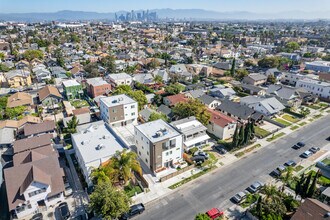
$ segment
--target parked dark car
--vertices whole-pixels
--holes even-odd
[[[279,165],[276,169],[271,172],[270,175],[274,177],[280,177],[282,173],[286,170],[286,167],[282,166],[284,165]]]
[[[299,142],[292,147],[294,149],[299,149],[305,146],[305,143],[303,142]]]
[[[209,154],[205,152],[201,151],[198,151],[194,153],[194,156],[201,156],[205,158],[207,160],[209,158]]]
[[[313,153],[314,153],[314,154],[320,150],[320,148],[318,147],[313,147],[308,150]]]
[[[64,203],[61,203],[57,208],[60,215],[61,219],[65,220],[69,218],[70,217],[70,213],[68,205],[65,201]]]
[[[226,154],[227,152],[226,148],[225,150],[224,147],[220,145],[216,145],[215,147],[214,145],[214,149],[220,153],[221,154]]]
[[[33,215],[31,219],[29,220],[43,220],[43,216],[42,213],[38,213],[34,215]]]
[[[284,165],[287,166],[292,166],[292,167],[296,166],[296,162],[292,160],[287,161]]]
[[[204,163],[205,159],[205,157],[203,156],[195,156],[191,159],[197,164],[199,164]]]
[[[145,208],[143,204],[141,203],[139,204],[138,204],[131,206],[129,212],[122,215],[119,219],[120,220],[125,220],[129,219],[134,216],[138,214],[141,214],[144,210],[145,212]]]

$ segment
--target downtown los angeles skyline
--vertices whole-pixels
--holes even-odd
[[[40,0],[0,0],[0,13],[18,13],[41,12],[54,12],[62,10],[88,11],[99,12],[114,12],[124,10],[156,9],[166,8],[177,9],[202,9],[222,12],[229,11],[246,11],[258,13],[273,13],[289,11],[325,11],[330,10],[330,1],[326,0],[316,0],[312,1],[308,0],[279,0],[275,1],[255,0],[203,0],[192,0],[188,1],[184,0],[170,0],[166,1],[156,0],[126,0],[122,1],[108,0],[97,0],[93,1],[85,0],[46,0],[48,1]]]

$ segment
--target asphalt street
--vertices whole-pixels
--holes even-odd
[[[214,207],[224,210],[234,205],[229,199],[236,193],[245,189],[252,183],[257,180],[266,182],[272,179],[268,174],[279,165],[280,165],[291,159],[299,163],[302,159],[299,156],[301,153],[313,146],[323,147],[329,142],[325,140],[330,134],[330,116],[329,116],[310,124],[299,130],[259,150],[258,151],[243,158],[233,164],[220,168],[192,182],[186,184],[177,190],[167,196],[152,202],[146,205],[146,211],[133,219],[150,220],[184,220],[193,219],[197,213],[204,212]],[[295,150],[291,148],[297,141],[302,141],[306,143],[305,147],[299,150]]]

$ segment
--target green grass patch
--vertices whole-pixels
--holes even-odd
[[[295,167],[294,170],[296,172],[297,172],[301,171],[304,167],[301,165],[299,165]]]
[[[330,186],[330,179],[328,179],[328,178],[324,176],[320,176],[318,179],[317,183],[321,185],[326,187]],[[314,177],[316,173],[317,172],[313,170],[309,172],[306,174],[310,174],[308,173],[312,172],[312,177]]]
[[[282,118],[293,123],[295,123],[299,121],[299,119],[297,119],[297,118],[287,114],[286,114],[282,116]]]
[[[72,106],[74,106],[76,108],[89,107],[89,105],[87,101],[85,100],[74,100],[70,102]]]
[[[211,152],[207,152],[209,155],[209,159],[207,160],[205,160],[204,164],[203,162],[201,166],[206,167],[204,166],[209,166],[213,164],[213,165],[217,163],[218,160],[215,155]]]
[[[309,122],[313,122],[315,120],[311,118],[307,120],[311,121]]]
[[[255,128],[255,132],[256,136],[261,137],[259,138],[263,138],[271,134],[271,133],[264,129],[256,126]]]
[[[303,115],[300,114],[296,112],[293,111],[292,112],[290,108],[287,108],[282,111],[284,112],[294,116],[298,118],[303,118]]]
[[[307,124],[307,122],[302,122],[298,124],[300,125],[298,126],[303,126]]]
[[[281,124],[285,126],[286,127],[291,125],[292,124],[280,118],[277,118],[274,120]]]
[[[235,156],[239,158],[240,157],[244,156],[246,152],[247,153],[248,153],[252,151],[257,148],[261,147],[261,144],[257,144],[253,145],[253,146],[248,148],[243,151],[236,153]]]
[[[204,175],[212,170],[216,168],[216,166],[212,166],[214,167],[207,168],[198,173],[191,176],[170,186],[169,185],[169,189],[174,189],[181,186],[182,185],[191,181],[203,175]]]
[[[297,125],[293,126],[289,129],[294,130],[295,130],[299,128],[299,127],[300,126]]]
[[[314,109],[315,110],[321,109],[319,108],[322,108],[318,105],[311,105],[307,107]]]
[[[246,198],[241,204],[241,205],[243,208],[247,208],[248,207],[254,203],[259,199],[260,195],[258,194],[248,194]]]
[[[245,153],[243,152],[239,152],[234,155],[238,158],[242,157]]]
[[[270,142],[276,139],[285,135],[285,134],[286,133],[283,132],[279,133],[275,135],[273,135],[272,137],[265,139]]]
[[[124,187],[124,192],[130,197],[136,196],[134,195],[136,194],[142,193],[142,191],[141,187],[137,185],[138,186],[135,186],[131,184],[128,185]]]
[[[325,103],[319,103],[319,106],[323,108],[329,107],[329,104]]]
[[[319,115],[314,115],[313,118],[316,119],[317,119],[323,116],[322,114],[317,114]]]
[[[325,111],[328,113],[330,113],[330,110],[327,110],[329,111]]]
[[[322,163],[327,164],[325,165],[330,165],[330,158],[327,158],[323,160]]]

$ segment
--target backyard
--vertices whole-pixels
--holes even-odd
[[[87,101],[85,100],[74,100],[70,102],[72,106],[74,106],[76,108],[89,107],[89,105]]]

